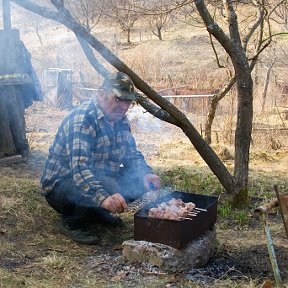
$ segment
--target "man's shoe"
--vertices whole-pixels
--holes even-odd
[[[116,227],[122,227],[124,226],[124,222],[123,221],[120,217],[114,216],[110,214],[109,217],[108,217],[104,220],[106,224]]]
[[[105,224],[107,224],[111,226],[118,227],[123,227],[124,225],[124,223],[121,218],[113,215],[107,210],[103,208],[100,210],[99,211],[99,222]]]
[[[89,227],[81,228],[75,228],[62,221],[59,228],[60,232],[69,238],[76,242],[83,244],[98,244],[100,241],[99,237],[95,235],[95,228],[94,230],[92,226],[90,230]]]

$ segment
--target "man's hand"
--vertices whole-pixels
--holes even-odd
[[[144,185],[147,190],[155,190],[161,187],[161,181],[158,175],[154,174],[146,174],[144,177],[143,182],[144,180]]]
[[[113,213],[123,213],[128,207],[124,199],[121,194],[117,193],[110,196],[103,200],[100,206],[101,207],[106,209]]]

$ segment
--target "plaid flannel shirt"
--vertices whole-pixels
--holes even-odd
[[[121,166],[128,167],[133,167],[133,170],[143,173],[143,176],[148,173],[153,173],[151,167],[148,166],[142,154],[137,149],[135,140],[131,133],[130,125],[126,117],[115,123],[113,128],[109,123],[100,108],[96,99],[84,103],[72,111],[63,121],[59,128],[53,144],[49,150],[49,154],[41,180],[43,191],[49,193],[57,182],[70,177],[79,188],[83,196],[92,197],[94,202],[98,205],[110,194],[106,191],[97,177],[103,175],[117,178]]]

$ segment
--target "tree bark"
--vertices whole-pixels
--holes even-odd
[[[233,200],[233,206],[240,206],[245,205],[248,201],[248,185],[249,163],[249,155],[251,139],[252,128],[253,114],[253,83],[249,67],[250,66],[246,66],[246,68],[239,69],[238,74],[236,71],[237,85],[238,102],[237,111],[237,121],[235,135],[235,166],[234,170],[235,182],[235,196]]]

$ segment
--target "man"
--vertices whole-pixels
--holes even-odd
[[[125,74],[121,72],[110,74],[104,81],[95,98],[82,104],[73,110],[63,121],[59,128],[53,144],[49,150],[49,154],[41,180],[43,190],[47,201],[62,217],[61,231],[76,242],[90,244],[97,243],[99,239],[95,232],[95,224],[101,222],[107,223],[115,226],[121,224],[121,219],[111,214],[124,212],[128,208],[126,204],[140,197],[151,187],[160,188],[160,179],[147,164],[143,156],[137,149],[135,141],[131,133],[130,126],[126,116],[128,110],[136,99],[132,80]]]

